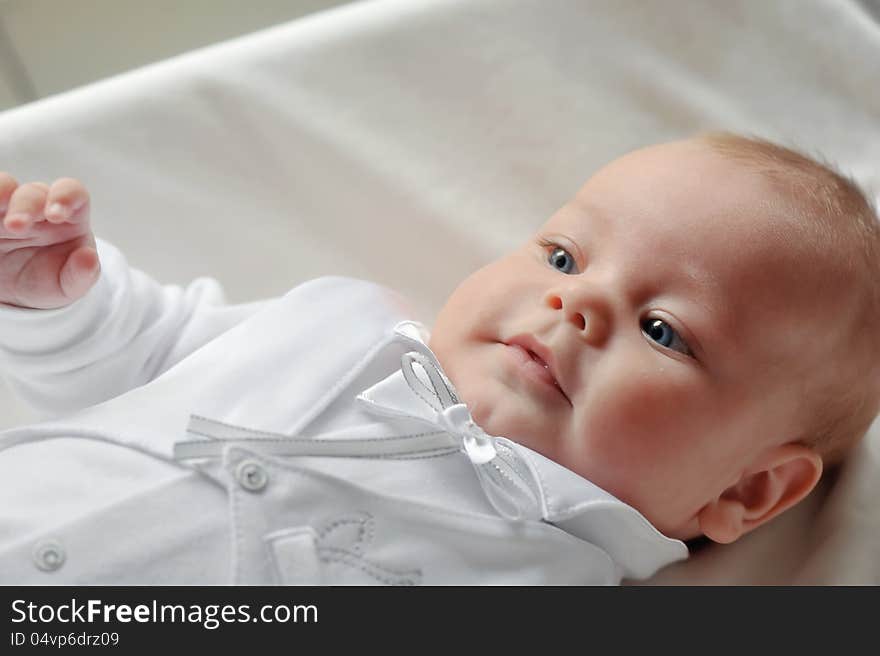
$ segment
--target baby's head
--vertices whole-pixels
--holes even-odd
[[[703,535],[718,542],[730,542],[796,504],[812,490],[825,468],[837,463],[866,430],[880,407],[877,326],[880,319],[880,230],[874,209],[858,187],[826,166],[769,142],[719,132],[635,151],[603,167],[522,247],[472,274],[457,287],[437,317],[429,343],[475,419],[489,434],[506,436],[568,467],[636,508],[666,535],[686,540]]]

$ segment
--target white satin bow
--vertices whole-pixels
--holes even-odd
[[[466,405],[460,401],[454,388],[430,350],[424,346],[424,350],[410,351],[401,355],[401,372],[412,393],[429,408],[425,413],[407,415],[411,418],[432,423],[457,439],[473,466],[479,481],[491,504],[504,517],[517,520],[522,519],[539,520],[543,517],[539,500],[539,485],[529,466],[503,438],[496,438],[484,432],[474,421]],[[417,374],[415,366],[419,366],[425,373],[427,380]],[[376,411],[376,404],[372,403],[366,407]],[[399,411],[394,414],[407,416]]]

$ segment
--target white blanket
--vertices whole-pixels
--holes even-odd
[[[880,42],[877,5],[847,0],[680,2],[669,3],[613,0],[380,0],[343,6],[0,114],[0,167],[25,182],[73,175],[85,181],[93,194],[95,231],[124,250],[131,263],[165,282],[182,284],[205,274],[219,279],[233,304],[278,295],[305,279],[327,274],[352,275],[395,287],[413,300],[427,325],[459,280],[484,263],[521,243],[600,166],[629,150],[710,128],[752,132],[821,153],[877,193],[880,189],[880,97],[877,70]],[[708,548],[655,576],[656,583],[880,583],[880,508],[880,426],[834,481],[829,480],[805,503],[731,546]],[[36,419],[3,388],[0,392],[0,429]]]

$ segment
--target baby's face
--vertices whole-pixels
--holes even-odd
[[[475,272],[458,286],[439,314],[429,343],[477,422],[490,434],[508,437],[568,467],[638,509],[666,535],[687,539],[700,533],[695,514],[734,482],[763,448],[798,438],[797,385],[786,384],[817,364],[811,353],[811,297],[823,287],[822,266],[805,266],[774,193],[759,175],[717,156],[695,141],[657,145],[628,155],[603,168],[521,248]],[[528,352],[543,350],[550,372]]]

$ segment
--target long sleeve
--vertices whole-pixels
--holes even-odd
[[[226,305],[223,289],[216,279],[200,277],[184,288],[177,285],[161,285],[142,271],[130,267],[121,252],[108,242],[98,239],[96,243],[102,269],[99,279],[84,297],[65,307],[53,310],[42,310],[0,306],[0,373],[17,395],[44,418],[53,418],[107,400],[150,381],[203,345],[255,313],[269,301],[264,300],[240,305]]]

